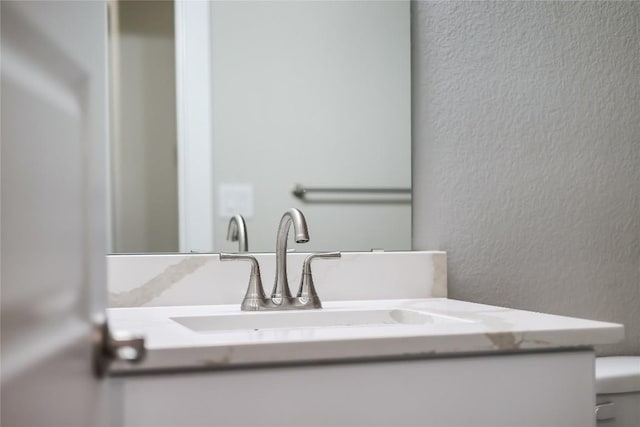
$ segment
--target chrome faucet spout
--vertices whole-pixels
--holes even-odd
[[[248,252],[248,237],[247,232],[246,223],[243,216],[238,214],[232,217],[231,218],[228,225],[227,236],[227,241],[239,241],[239,252]]]
[[[291,208],[282,215],[277,234],[276,253],[276,274],[274,286],[271,297],[274,303],[283,306],[293,304],[294,300],[291,294],[288,282],[286,265],[287,247],[287,239],[292,223],[294,227],[295,242],[300,243],[305,243],[309,241],[308,230],[306,220],[301,211],[295,208]]]

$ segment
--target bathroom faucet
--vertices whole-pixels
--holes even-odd
[[[251,262],[251,272],[248,287],[241,305],[241,310],[246,311],[275,310],[304,309],[320,309],[322,305],[314,286],[311,268],[311,261],[317,259],[341,258],[341,253],[335,252],[310,255],[304,260],[299,289],[295,298],[291,294],[287,274],[286,258],[287,254],[287,240],[291,225],[294,224],[295,242],[300,243],[308,242],[309,238],[305,217],[299,209],[291,208],[282,215],[277,234],[276,255],[276,273],[274,287],[270,297],[266,297],[263,289],[258,261],[254,256],[243,254],[234,254],[220,253],[220,261],[231,261],[236,260],[247,261]],[[237,215],[240,219],[244,223],[241,216]]]
[[[231,218],[228,225],[227,236],[227,241],[239,241],[239,252],[248,252],[248,237],[247,232],[246,223],[242,215],[239,214],[232,217]]]
[[[271,297],[272,301],[277,305],[283,307],[294,304],[295,301],[290,292],[287,275],[286,261],[287,251],[287,239],[292,222],[294,227],[295,239],[296,243],[305,243],[309,241],[308,230],[306,220],[301,211],[295,208],[290,208],[282,216],[277,233],[276,252],[276,272],[275,281]]]

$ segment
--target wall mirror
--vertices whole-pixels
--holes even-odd
[[[250,252],[274,251],[277,225],[285,209],[296,206],[306,215],[311,240],[306,245],[289,245],[300,251],[346,250],[350,251],[411,249],[410,4],[405,1],[110,1],[111,127],[111,253],[201,252],[237,251],[239,243],[227,241],[227,225],[232,214],[245,216]]]

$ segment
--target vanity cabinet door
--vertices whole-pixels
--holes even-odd
[[[1,278],[2,288],[1,311],[2,321],[1,426],[98,426],[106,424],[106,382],[94,378],[91,363],[91,313],[104,311],[106,283],[105,261],[107,228],[107,130],[106,40],[107,11],[105,2],[4,1],[0,2],[1,26]]]
[[[271,426],[427,426],[556,427],[587,427],[595,424],[594,355],[591,351],[540,353],[391,361],[216,371],[152,376],[130,376],[114,379],[122,393],[122,426],[152,425],[156,427],[215,425],[234,426],[266,425]]]

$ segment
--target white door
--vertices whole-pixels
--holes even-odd
[[[106,381],[95,379],[91,371],[90,321],[92,313],[105,310],[105,261],[107,229],[107,86],[106,82],[107,22],[106,3],[98,1],[72,1],[16,2],[1,0],[0,4],[1,24],[1,301],[1,367],[1,426],[97,426],[106,424]]]

